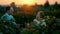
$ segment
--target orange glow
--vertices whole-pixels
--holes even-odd
[[[0,4],[5,5],[9,4],[8,5],[12,2],[15,2],[15,4],[20,5],[28,4],[29,5],[34,5],[35,3],[39,4],[43,4],[47,1],[45,0],[0,0]],[[57,1],[59,4],[60,2],[60,0],[52,0],[48,0],[50,4],[53,4]]]
[[[20,0],[21,4],[24,4],[31,5],[35,3],[35,0]]]

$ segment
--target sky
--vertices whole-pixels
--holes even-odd
[[[28,4],[32,5],[36,3],[39,4],[44,4],[47,0],[4,0],[0,0],[0,4],[5,5],[12,3],[10,2],[15,2],[15,4],[20,5],[24,4]],[[57,1],[59,4],[60,2],[60,0],[52,0],[48,0],[51,5],[52,4],[53,4]]]

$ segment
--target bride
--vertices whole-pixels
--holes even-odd
[[[35,25],[39,26],[39,25],[43,26],[47,26],[44,18],[44,14],[43,11],[39,11],[36,16],[36,18],[32,21],[36,24]]]

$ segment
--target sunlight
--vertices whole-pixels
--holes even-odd
[[[31,5],[35,3],[35,0],[21,0],[20,2],[23,4]]]

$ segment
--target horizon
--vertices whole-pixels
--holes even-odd
[[[44,5],[47,0],[35,0],[31,1],[31,3],[27,2],[28,1],[17,0],[18,1],[14,0],[3,0],[5,1],[1,0],[0,1],[0,5],[8,5],[12,3],[13,2],[15,2],[16,5],[24,5],[26,3],[28,6],[28,4],[33,5],[35,5],[36,2],[39,6],[40,4]],[[52,0],[48,0],[49,2],[49,4],[53,4],[57,1],[58,3],[59,4],[60,4],[60,0]],[[24,4],[24,2],[25,2],[25,3]]]

